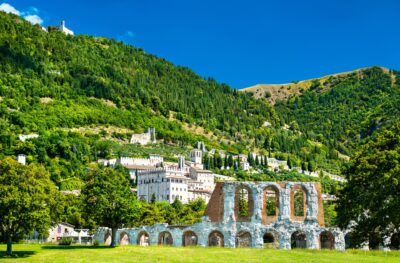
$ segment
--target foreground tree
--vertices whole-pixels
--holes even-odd
[[[340,197],[338,205],[338,222],[341,227],[347,227],[351,221],[355,221],[356,225],[352,237],[352,241],[360,244],[365,241],[371,241],[375,243],[380,243],[394,232],[400,230],[400,215],[399,211],[400,203],[400,124],[398,121],[389,129],[384,130],[358,152],[345,172],[348,183],[340,193]]]
[[[112,229],[112,241],[110,245],[113,248],[115,245],[117,228],[131,226],[139,217],[139,203],[136,198],[130,187],[130,183],[127,175],[122,170],[105,167],[100,167],[98,168],[94,168],[89,174],[88,182],[82,190],[83,202],[83,208],[86,218],[93,221],[99,226],[105,226]]]
[[[0,235],[3,241],[7,243],[7,254],[12,255],[12,242],[18,241],[31,233],[35,230],[41,233],[46,234],[52,222],[52,213],[55,203],[56,188],[50,180],[49,173],[41,166],[33,164],[27,165],[23,165],[10,158],[0,161]]]

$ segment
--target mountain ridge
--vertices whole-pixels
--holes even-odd
[[[376,67],[377,68],[381,68],[384,72],[389,73],[390,69],[385,67],[379,66],[372,66],[370,67],[365,67],[353,70],[342,72],[330,74],[324,76],[303,80],[298,81],[294,81],[290,83],[274,84],[257,84],[246,88],[238,89],[242,92],[247,92],[252,94],[257,99],[265,98],[269,103],[273,105],[279,100],[288,100],[292,96],[297,95],[301,95],[305,91],[311,87],[316,80],[322,83],[330,78],[347,76],[347,75],[361,72],[368,69]],[[392,76],[396,76],[393,73]]]

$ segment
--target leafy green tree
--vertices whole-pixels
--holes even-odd
[[[84,207],[84,211],[86,218],[90,219],[97,223],[97,225],[112,228],[112,241],[110,245],[113,248],[116,244],[116,233],[118,228],[132,225],[140,218],[139,203],[131,190],[129,180],[126,174],[116,169],[105,167],[98,167],[89,172],[88,181],[82,191]]]
[[[400,229],[400,215],[399,211],[400,203],[399,193],[400,185],[400,122],[396,122],[379,134],[371,141],[362,147],[360,151],[356,153],[349,166],[345,169],[344,173],[348,181],[344,188],[340,191],[338,207],[338,222],[341,227],[347,227],[351,221],[355,221],[354,234],[353,238],[360,243],[377,236],[381,241],[384,237],[388,237],[393,233]]]
[[[55,207],[54,198],[56,194],[56,189],[54,185],[50,180],[49,174],[42,166],[33,164],[27,165],[23,165],[10,158],[0,161],[0,235],[2,240],[7,243],[7,254],[12,255],[12,242],[17,241],[35,230],[45,235],[56,218],[51,215]]]

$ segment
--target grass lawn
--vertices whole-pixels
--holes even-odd
[[[14,255],[9,259],[5,254],[6,247],[3,243],[0,247],[0,261],[3,262],[161,262],[219,262],[223,263],[240,262],[336,262],[400,262],[400,251],[393,252],[349,250],[345,252],[322,250],[286,250],[243,248],[235,249],[231,248],[173,247],[163,247],[153,246],[149,247],[127,246],[116,247],[116,248],[85,246],[68,246],[28,244],[14,244],[13,249]]]

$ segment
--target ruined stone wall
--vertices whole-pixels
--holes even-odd
[[[294,247],[304,247],[318,250],[322,246],[339,250],[344,250],[345,246],[343,233],[338,227],[324,228],[322,200],[319,183],[288,182],[284,183],[268,182],[230,182],[228,183],[218,183],[208,205],[202,222],[187,226],[171,226],[164,224],[127,229],[120,229],[117,235],[118,243],[126,240],[125,234],[129,234],[129,243],[138,245],[139,233],[147,233],[149,237],[149,245],[158,245],[160,240],[160,234],[166,231],[172,236],[172,246],[183,246],[187,231],[197,236],[192,238],[192,244],[197,243],[198,246],[208,246],[218,244],[228,247],[248,246],[261,248],[268,245],[283,249],[290,249]],[[279,208],[277,208],[278,214],[270,221],[265,214],[265,190],[268,186],[277,190]],[[299,188],[305,192],[305,213],[303,218],[292,217],[292,209],[293,199],[291,195],[292,191]],[[246,188],[251,196],[248,200],[250,206],[248,218],[244,220],[237,215],[238,204],[237,189]],[[96,233],[96,239],[103,243],[107,232],[103,227]],[[222,238],[217,237],[215,230],[222,234]],[[322,238],[321,234],[330,238]]]

